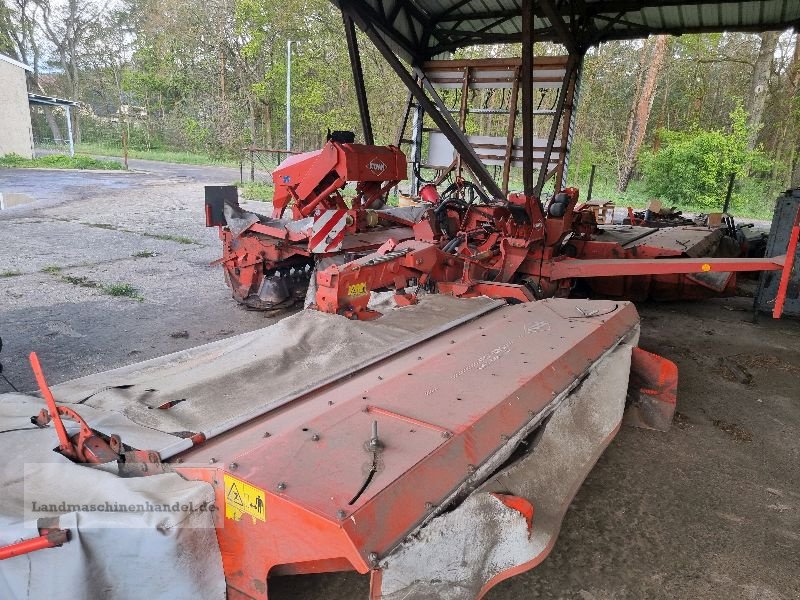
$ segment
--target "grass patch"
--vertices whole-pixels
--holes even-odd
[[[137,289],[128,283],[119,283],[102,286],[102,291],[106,294],[116,297],[125,297],[138,300],[140,302],[144,300]]]
[[[199,244],[199,242],[191,238],[184,236],[169,234],[164,234],[142,233],[143,236],[155,239],[167,241],[172,241],[183,244]]]
[[[62,267],[54,265],[49,265],[42,268],[40,272],[52,274],[57,274],[61,272],[62,268]]]
[[[89,156],[83,156],[77,155],[73,157],[57,154],[43,156],[31,159],[13,153],[0,156],[0,168],[42,168],[75,169],[120,170],[124,168],[122,164],[116,161],[103,160],[94,158]]]
[[[96,288],[100,287],[100,284],[83,276],[64,275],[60,277],[64,282],[81,287],[90,288]]]
[[[137,150],[129,149],[128,157],[132,159],[154,160],[156,161],[196,165],[214,165],[234,167],[238,168],[239,164],[237,160],[217,158],[201,153],[155,149],[147,150]],[[77,153],[94,155],[123,157],[122,149],[116,146],[110,146],[93,143],[83,143],[77,146]]]
[[[274,185],[262,182],[236,182],[235,185],[241,190],[242,196],[245,200],[264,201],[272,201],[273,195]]]
[[[132,257],[137,258],[147,258],[157,256],[157,253],[149,250],[142,250],[132,254]]]
[[[66,283],[80,287],[99,290],[105,294],[116,297],[125,297],[141,301],[145,300],[137,288],[127,283],[102,284],[85,276],[81,276],[62,274],[60,267],[53,266],[43,268],[41,271],[55,275],[58,279]]]
[[[17,270],[9,270],[1,272],[0,273],[0,278],[8,278],[22,275],[23,273],[21,271]]]
[[[105,223],[97,223],[81,222],[81,224],[89,227],[123,232],[165,241],[171,241],[188,245],[193,244],[200,245],[200,242],[192,238],[185,236],[170,234],[162,234],[136,231],[120,227]],[[149,257],[157,255],[153,251],[146,250],[132,255],[133,257]]]

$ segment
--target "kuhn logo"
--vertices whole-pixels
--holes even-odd
[[[376,175],[379,176],[385,171],[387,167],[385,163],[377,158],[373,158],[368,164],[368,169]]]

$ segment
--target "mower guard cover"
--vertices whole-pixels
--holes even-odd
[[[1,434],[0,445],[16,460],[5,470],[4,487],[20,476],[26,455],[50,458],[46,485],[36,487],[39,502],[116,500],[128,493],[166,500],[195,497],[218,508],[192,517],[198,525],[166,541],[156,518],[126,515],[129,545],[158,550],[147,563],[148,581],[179,580],[187,596],[217,598],[223,582],[228,598],[268,598],[269,575],[351,570],[371,575],[371,598],[478,598],[502,579],[536,566],[551,550],[572,497],[621,424],[627,398],[655,397],[651,389],[674,389],[674,369],[659,367],[656,383],[646,373],[658,358],[639,360],[639,318],[632,303],[557,299],[511,306],[483,298],[466,300],[437,295],[368,323],[306,310],[265,329],[53,387],[57,402],[73,406],[99,434],[118,433],[132,447],[158,451],[175,472],[129,480],[74,464],[52,451],[56,438],[49,428]],[[62,590],[49,561],[74,555],[83,573],[112,572],[111,563],[120,564],[112,530],[85,528],[85,524],[107,523],[80,510],[53,516],[73,537],[69,543],[0,562],[0,570],[34,579],[44,595]],[[22,492],[3,504],[4,544],[20,539]],[[65,485],[83,472],[120,483]],[[128,584],[116,586],[108,598],[137,598]],[[16,398],[26,409],[34,415],[42,400],[29,396]],[[191,562],[210,575],[202,580],[185,560],[186,543],[191,543]],[[632,390],[628,390],[632,355],[634,368],[645,365]],[[72,590],[92,595],[89,580]],[[212,587],[207,577],[224,579]],[[205,597],[192,582],[209,590]]]

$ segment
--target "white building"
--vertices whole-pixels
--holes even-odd
[[[0,156],[13,153],[29,158],[33,158],[33,139],[26,80],[26,71],[32,70],[28,66],[7,56],[0,54]]]

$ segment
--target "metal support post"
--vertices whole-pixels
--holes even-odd
[[[736,173],[731,173],[729,177],[729,181],[724,202],[723,209],[722,213],[728,213],[730,207],[730,203],[735,182]]]
[[[533,126],[533,70],[534,52],[533,45],[534,11],[533,0],[522,0],[522,40],[521,77],[522,107],[521,105],[523,153],[523,191],[528,198],[534,195],[533,174],[533,141],[534,137]],[[546,171],[547,163],[543,163],[541,169]]]
[[[374,145],[374,139],[365,86],[362,66],[355,28],[353,20],[347,13],[342,12],[349,55],[361,121],[365,144],[370,145]]]
[[[68,134],[69,151],[70,157],[74,157],[74,146],[73,133],[71,119],[71,108],[69,105],[65,105],[66,113],[66,118]]]
[[[590,178],[588,188],[587,197],[587,201],[591,200],[596,170],[596,165],[592,163],[591,167]]]

